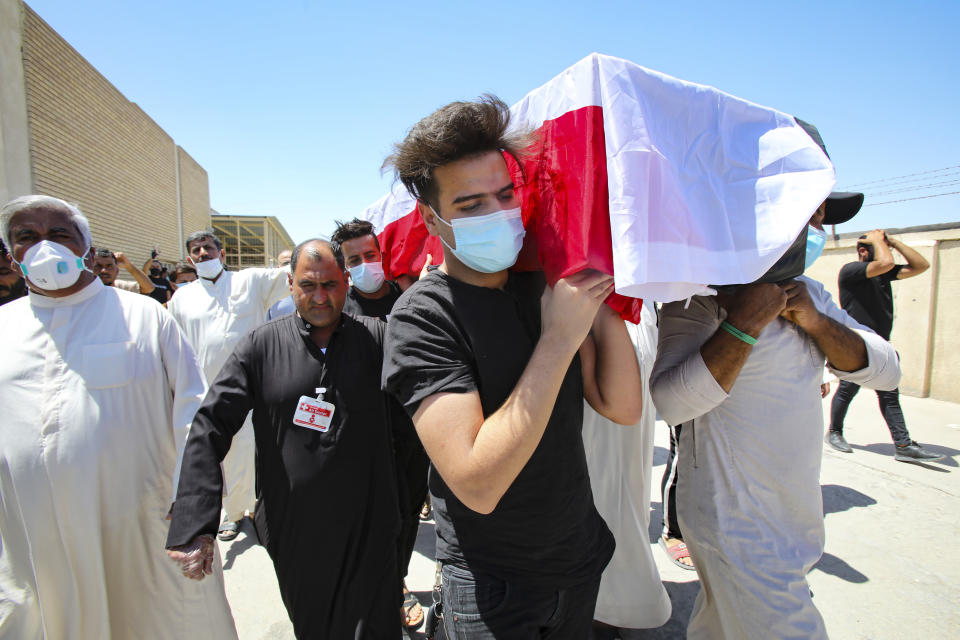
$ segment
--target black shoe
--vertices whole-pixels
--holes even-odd
[[[905,462],[930,461],[944,459],[944,455],[933,453],[924,449],[915,441],[911,441],[908,445],[900,446],[895,446],[895,460]]]
[[[846,453],[852,453],[853,451],[841,433],[836,431],[829,430],[824,438],[825,442],[835,450]]]

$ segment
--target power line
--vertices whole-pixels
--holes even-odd
[[[860,187],[893,181],[896,180],[946,171],[956,169],[960,169],[960,165],[955,165],[942,168],[909,174],[865,182],[850,185],[846,185],[841,189],[849,189],[855,187]]]
[[[920,196],[890,201],[875,203],[864,204],[863,207],[871,206],[875,206],[896,203],[915,200],[932,198],[951,195],[960,194],[960,191],[950,192],[930,195],[924,196]]]
[[[906,186],[912,183],[924,182],[931,180],[938,180],[952,178],[956,176],[960,176],[960,171],[947,171],[935,175],[931,174],[916,178],[892,180],[874,185],[867,186],[864,192],[874,188],[881,188]]]
[[[954,185],[960,183],[960,179],[955,179],[922,185],[912,186],[894,189],[886,191],[876,192],[872,192],[865,194],[868,197],[874,197],[884,195],[922,190]]]

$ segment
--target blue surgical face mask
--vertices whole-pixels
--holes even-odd
[[[481,216],[454,219],[451,224],[442,220],[431,207],[438,221],[452,228],[456,247],[452,248],[441,237],[441,241],[465,266],[482,273],[496,273],[511,267],[516,262],[525,235],[520,208],[499,211]]]
[[[805,265],[805,269],[809,268],[819,257],[824,249],[827,235],[825,231],[816,228],[812,226],[808,226]]]
[[[380,289],[385,279],[382,261],[375,262],[364,262],[354,267],[349,268],[350,277],[353,284],[359,291],[366,293],[374,293]]]

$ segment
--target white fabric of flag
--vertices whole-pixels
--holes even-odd
[[[619,295],[666,302],[712,293],[709,285],[738,284],[756,280],[780,258],[836,183],[833,165],[824,153],[789,114],[743,100],[708,86],[683,81],[619,58],[593,53],[527,95],[511,109],[515,126],[537,129],[546,122],[585,107],[602,107],[615,286]],[[379,232],[414,211],[414,201],[399,182],[392,191],[366,209],[361,217],[371,221]]]
[[[516,124],[536,128],[545,121],[585,106],[602,106],[603,112],[616,291],[624,295],[667,302],[709,292],[707,286],[755,281],[780,258],[833,187],[836,179],[831,161],[790,115],[737,98],[711,87],[682,81],[619,58],[593,53],[526,96],[511,109]]]

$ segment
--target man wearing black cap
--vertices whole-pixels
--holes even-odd
[[[808,227],[769,272],[753,283],[718,290],[718,296],[701,296],[664,305],[661,314],[658,351],[650,382],[654,404],[667,423],[680,426],[676,512],[688,549],[702,582],[687,630],[688,638],[827,638],[824,623],[811,598],[805,576],[823,553],[824,531],[820,483],[822,412],[820,385],[825,360],[839,378],[880,389],[894,389],[900,380],[899,361],[889,343],[839,309],[821,284],[801,274],[821,253],[825,242],[824,222],[852,218],[862,201],[862,194],[832,194],[811,216]],[[822,143],[812,126],[798,122],[822,148]]]
[[[917,276],[929,269],[929,263],[917,251],[896,239],[888,236],[884,230],[877,229],[861,236],[857,244],[858,260],[847,264],[840,271],[838,279],[840,302],[843,309],[859,322],[869,327],[882,337],[889,340],[893,322],[893,300],[891,282]],[[926,450],[910,438],[900,405],[898,388],[890,391],[877,390],[881,410],[895,444],[895,459],[904,462],[926,461],[940,459],[944,456]],[[843,436],[843,422],[851,401],[860,389],[859,385],[849,381],[841,381],[831,404],[831,424],[824,440],[833,448],[844,453],[852,453],[852,449]],[[896,264],[891,250],[896,250],[907,260],[907,265]]]

